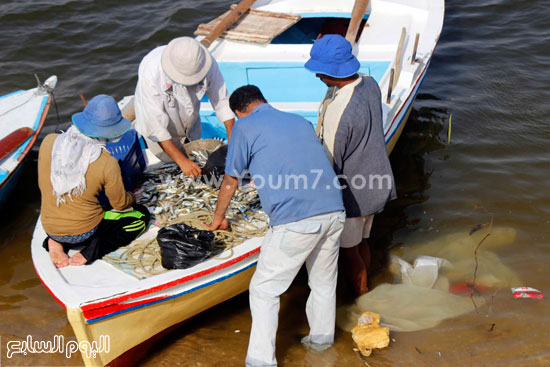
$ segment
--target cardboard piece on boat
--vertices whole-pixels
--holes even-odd
[[[220,37],[230,40],[259,43],[263,44],[267,43],[299,21],[301,16],[292,14],[278,13],[251,9],[245,14],[233,25],[229,29],[222,33]],[[229,11],[217,18],[211,21],[207,24],[200,24],[194,34],[206,36],[222,21],[229,12]]]

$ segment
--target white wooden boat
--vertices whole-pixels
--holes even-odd
[[[82,354],[87,366],[114,364],[131,365],[126,359],[136,350],[143,351],[142,344],[162,332],[219,303],[247,290],[259,254],[261,238],[249,240],[236,247],[226,260],[211,259],[187,270],[174,270],[158,275],[138,279],[100,260],[90,266],[55,268],[41,244],[46,235],[39,220],[36,226],[32,242],[32,257],[38,276],[52,295],[65,309],[78,341],[99,342],[101,335],[109,335],[110,349],[99,351],[94,359]],[[372,0],[367,12],[367,25],[355,49],[361,64],[361,71],[374,77],[380,85],[383,96],[384,128],[388,150],[392,150],[403,128],[421,83],[424,78],[442,28],[445,0]],[[273,42],[264,44],[218,39],[210,47],[222,70],[230,91],[244,84],[255,84],[261,88],[269,102],[277,108],[298,113],[316,124],[317,110],[326,88],[315,76],[304,69],[312,43],[286,43],[289,38],[276,38]],[[303,22],[289,28],[288,32],[294,32],[293,27],[311,27],[328,18],[350,18],[353,0],[307,0],[262,0],[256,2],[252,9],[300,16]],[[223,125],[218,121],[208,101],[203,101],[202,108],[203,137],[225,137]],[[127,117],[133,108],[133,98],[125,98],[120,105]],[[416,35],[420,34],[415,60],[411,64]],[[392,68],[395,80],[390,97],[388,92]],[[146,152],[149,164],[155,163],[153,157]],[[156,236],[155,231],[149,231],[144,236]]]
[[[50,106],[51,93],[56,83],[56,77],[50,77],[45,84],[32,89],[17,91],[0,97],[0,208],[4,204],[15,186],[22,170],[22,163],[34,144],[42,128]]]

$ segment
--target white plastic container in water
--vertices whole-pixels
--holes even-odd
[[[415,260],[412,266],[407,262],[398,257],[393,258],[399,264],[402,278],[402,283],[407,284],[413,284],[417,286],[428,288],[432,288],[437,280],[439,269],[444,260],[440,258],[428,256],[418,256]]]

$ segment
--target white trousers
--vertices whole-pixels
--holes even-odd
[[[345,215],[344,211],[337,211],[270,228],[263,241],[256,270],[250,284],[250,305],[252,317],[252,326],[246,361],[246,367],[259,367],[276,366],[275,346],[280,301],[279,296],[286,291],[305,262],[309,278],[308,283],[311,289],[306,306],[306,313],[310,329],[309,342],[320,344],[332,344],[334,340],[335,325],[336,287],[338,268],[339,239],[344,225]]]

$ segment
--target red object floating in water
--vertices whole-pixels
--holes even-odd
[[[454,294],[467,294],[472,292],[472,291],[480,293],[485,292],[486,292],[492,289],[491,287],[486,285],[480,284],[475,284],[471,282],[467,281],[463,281],[463,282],[454,283],[450,285],[450,292]]]
[[[511,288],[513,294],[513,298],[528,299],[542,299],[544,298],[544,294],[540,291],[536,289],[529,287],[519,287],[517,288]]]

